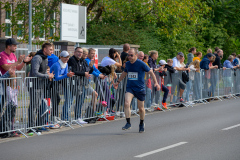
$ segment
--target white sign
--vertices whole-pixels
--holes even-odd
[[[63,40],[74,42],[86,43],[86,38],[87,34],[86,29],[86,7],[76,5],[72,5],[63,3],[61,3],[61,22],[60,26],[61,28],[60,39]]]

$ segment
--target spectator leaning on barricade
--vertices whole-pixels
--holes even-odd
[[[202,53],[201,52],[197,52],[196,55],[197,56],[193,58],[193,61],[198,60],[200,63],[201,61]]]
[[[191,63],[189,65],[190,70],[189,75],[189,81],[191,80],[193,83],[193,101],[195,102],[199,102],[198,100],[202,99],[201,98],[201,90],[200,86],[201,88],[200,77],[200,61],[198,60],[196,60]]]
[[[91,95],[95,98],[92,98],[92,101],[96,100],[95,99],[98,95],[96,91],[90,86],[89,85],[89,78],[92,76],[89,74],[93,72],[93,70],[90,70],[90,68],[87,62],[82,56],[83,56],[83,49],[80,47],[76,47],[74,53],[74,55],[69,59],[68,64],[70,68],[71,66],[72,72],[74,72],[76,76],[72,78],[74,79],[76,83],[74,86],[75,94],[76,94],[76,104],[74,108],[74,113],[75,119],[78,123],[83,124],[88,123],[82,120],[82,108],[84,101],[84,100],[87,95]],[[92,102],[93,105],[94,102]]]
[[[164,85],[164,81],[163,77],[168,75],[166,74],[167,68],[165,68],[165,64],[166,66],[167,64],[165,60],[161,60],[160,59],[159,64],[162,69],[161,70],[163,71],[159,71],[159,75],[161,78],[161,89],[164,93],[162,101],[162,105],[166,110],[167,108],[168,110],[166,101],[169,91],[169,89]]]
[[[174,77],[173,80],[172,93],[173,95],[174,93],[177,85],[178,87],[179,85],[179,96],[177,101],[180,102],[184,102],[183,98],[182,98],[184,90],[185,90],[186,86],[186,85],[180,77],[179,79],[179,76],[182,77],[182,75],[179,75],[178,74],[178,78]],[[171,60],[173,60],[173,67],[176,69],[176,73],[178,73],[182,74],[182,71],[185,71],[189,69],[187,68],[186,68],[180,63],[182,62],[184,58],[184,54],[181,52],[179,52],[176,57],[175,57]]]
[[[155,74],[157,74],[154,72],[161,71],[162,71],[162,68],[157,68],[156,59],[157,61],[158,56],[158,52],[154,50],[150,51],[149,52],[150,57],[149,55],[149,57],[148,64],[151,69],[152,69]],[[152,102],[152,106],[156,106],[158,103],[160,96],[160,91],[156,91],[156,89],[153,85],[152,87],[152,97],[151,95],[152,99],[151,97]],[[159,84],[160,79],[158,77],[157,80]],[[153,101],[155,97],[155,102],[153,102]]]
[[[208,84],[211,77],[210,69],[214,69],[218,67],[217,65],[213,66],[211,62],[213,58],[214,55],[211,53],[207,53],[209,54],[206,54],[200,63],[200,68],[204,70],[205,72],[203,79],[203,83],[202,81],[204,87],[203,90],[203,95],[202,95],[203,97],[201,98],[207,98],[209,97]]]
[[[188,66],[193,60],[194,56],[196,53],[196,49],[197,48],[194,47],[190,48],[188,52],[190,53],[187,55],[188,60],[188,64],[187,62]]]
[[[167,61],[167,65],[166,63],[165,68],[167,68],[168,74],[167,78],[166,76],[165,79],[164,78],[166,86],[167,87],[169,91],[168,95],[170,96],[170,104],[172,104],[173,96],[172,92],[171,94],[172,88],[172,74],[174,74],[176,70],[172,67],[173,63],[173,60],[172,59],[168,59]]]
[[[233,63],[232,65],[234,58],[232,55],[230,55],[227,60],[224,61],[223,66],[224,67],[228,68],[227,69],[223,71],[224,88],[224,94],[226,95],[231,94],[232,80],[232,70],[230,69],[234,69],[238,67],[239,67],[239,65],[233,66]]]
[[[31,78],[31,83],[33,83],[33,85],[29,87],[30,97],[30,105],[28,111],[28,127],[34,127],[37,125],[43,125],[44,119],[44,117],[41,117],[40,109],[43,91],[45,86],[47,86],[46,81],[47,79],[51,79],[55,76],[51,73],[47,73],[48,61],[47,56],[50,56],[53,52],[53,48],[52,44],[48,43],[44,43],[41,50],[39,50],[33,58],[31,62],[31,68],[29,76],[32,77],[37,77],[37,79],[33,78],[32,80]],[[36,116],[37,110],[38,112],[38,123],[35,122]]]
[[[101,72],[107,75],[111,75],[110,76],[109,78],[111,79],[109,83],[113,83],[113,79],[116,78],[117,78],[115,71],[116,67],[120,67],[122,66],[122,62],[119,54],[118,51],[112,48],[109,51],[109,56],[103,58],[102,62],[101,60],[101,65],[99,68]],[[111,97],[110,92],[107,86],[107,82],[105,81],[104,85],[103,83],[102,85],[105,91],[105,99],[108,105],[108,108],[111,110],[109,111],[113,111],[113,106],[115,102],[116,101],[112,98]],[[117,58],[120,61],[118,62],[117,63]],[[100,68],[101,67],[101,70]]]
[[[65,101],[62,110],[62,114],[61,119],[65,121],[68,121],[69,119],[69,110],[71,106],[70,99],[69,87],[67,81],[62,79],[64,79],[70,77],[71,77],[75,74],[72,72],[68,72],[68,61],[70,56],[68,52],[66,51],[62,51],[60,54],[60,58],[57,62],[52,65],[49,72],[54,74],[54,81],[60,81],[61,85],[62,84],[64,92],[64,97]],[[54,83],[53,87],[52,91],[53,89],[52,97],[53,101],[56,101],[58,97],[57,97],[59,93],[58,94],[59,83]],[[59,114],[58,108],[59,102],[53,102],[54,106],[53,104],[52,116],[54,117],[54,120],[57,119],[57,118]]]
[[[102,92],[101,91],[100,87],[103,87],[100,84],[100,79],[105,79],[105,75],[100,72],[95,66],[94,64],[95,64],[94,60],[96,52],[96,50],[92,48],[89,48],[88,51],[88,56],[85,60],[90,68],[90,70],[93,72],[90,74],[94,75],[94,81],[96,85],[96,93],[100,93],[98,94],[102,97],[104,96]],[[101,104],[104,106],[108,105],[107,104],[106,105],[104,101],[101,101]],[[101,107],[98,107],[98,111],[100,108]]]
[[[15,50],[16,52],[17,46],[18,43],[17,43],[14,38],[10,38],[6,40],[5,46],[5,50],[0,53],[0,70],[3,76],[10,68],[10,67],[14,67],[18,70],[21,70],[24,66],[24,64],[30,61],[31,61],[32,58],[28,57],[25,57],[25,55],[20,55],[17,60],[15,53],[14,55]],[[5,101],[5,89],[3,83],[0,83],[1,87],[3,91],[0,95],[1,96],[0,111],[4,105]]]
[[[219,70],[221,67],[222,69],[221,64],[221,59],[223,56],[223,51],[220,49],[219,48],[216,52],[216,54],[213,54],[216,56],[215,60],[213,64],[213,66],[217,65]],[[224,67],[224,69],[225,69],[225,68]]]

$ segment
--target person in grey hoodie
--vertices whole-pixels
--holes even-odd
[[[52,44],[48,43],[44,43],[41,50],[39,50],[33,58],[31,62],[31,68],[30,72],[29,77],[38,77],[36,78],[31,78],[29,84],[30,101],[30,105],[28,111],[28,127],[33,128],[42,125],[43,121],[44,121],[44,117],[41,117],[41,109],[40,111],[41,102],[43,94],[44,86],[46,86],[47,79],[53,79],[54,75],[51,73],[47,72],[48,65],[48,61],[47,56],[50,56],[53,52],[53,48]],[[37,124],[35,121],[36,117],[36,113],[38,110],[38,119]]]

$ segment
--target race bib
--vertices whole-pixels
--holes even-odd
[[[138,80],[138,72],[128,72],[128,80]]]

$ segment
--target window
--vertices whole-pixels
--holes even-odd
[[[51,23],[50,32],[50,36],[52,40],[55,33],[55,12],[53,12],[52,14],[51,12],[50,19]]]
[[[11,18],[10,20],[12,13],[12,5],[8,5],[10,6],[6,8],[5,21],[5,37],[7,38],[11,38],[12,37],[11,26]]]
[[[45,39],[45,34],[44,25],[43,25],[39,26],[39,39],[40,41],[44,41]],[[44,23],[45,17],[45,10],[44,8],[43,12],[44,10],[43,15],[39,20],[41,23],[42,24]]]

